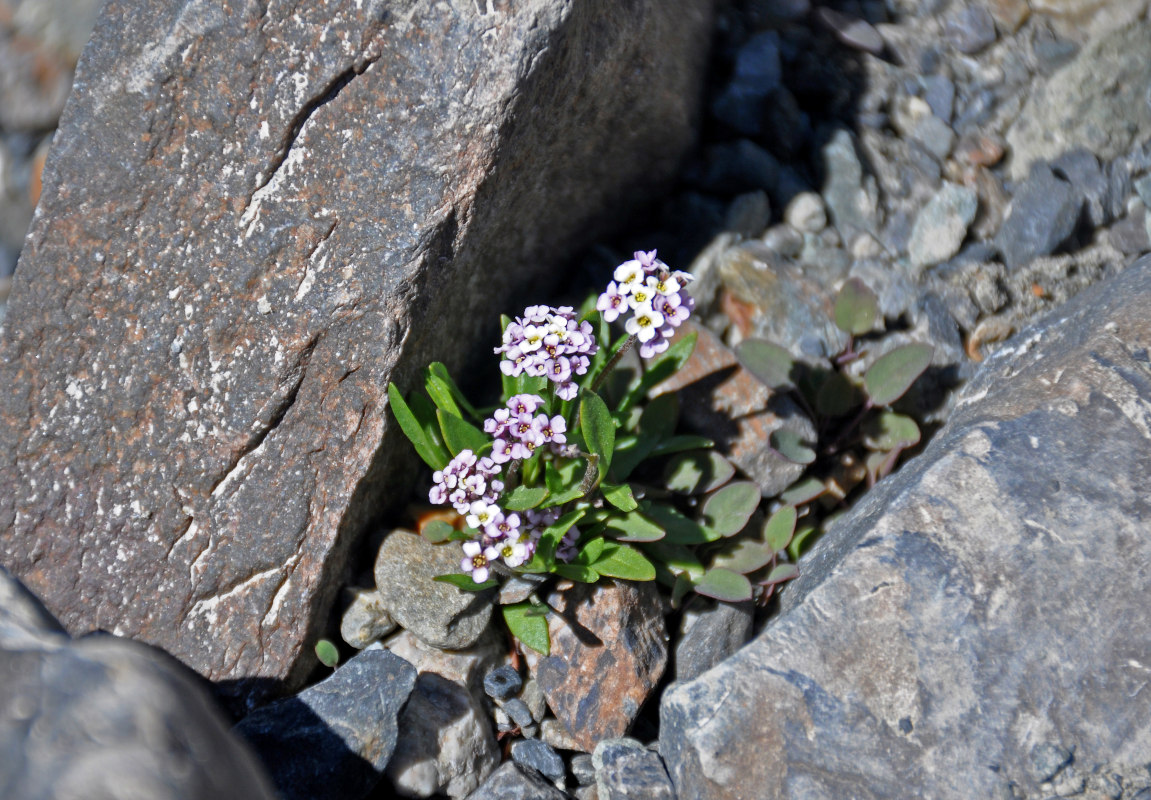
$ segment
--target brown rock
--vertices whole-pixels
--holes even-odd
[[[593,586],[582,584],[552,594],[548,603],[560,613],[550,616],[551,653],[536,664],[535,675],[554,714],[569,732],[573,743],[590,753],[600,739],[624,736],[663,673],[667,662],[667,635],[659,593],[652,583],[617,582],[605,580]]]
[[[771,433],[783,428],[795,430],[808,441],[815,441],[815,428],[788,396],[772,393],[757,379],[739,364],[735,354],[724,345],[715,334],[690,320],[680,328],[680,336],[695,331],[699,336],[692,356],[678,373],[654,389],[653,394],[681,392],[681,412],[688,427],[716,442],[717,449],[758,484],[764,497],[779,493],[798,478],[805,468],[785,458],[770,447]]]
[[[159,645],[237,695],[298,684],[314,662],[308,638],[331,607],[350,548],[391,491],[397,499],[414,477],[412,451],[385,411],[389,379],[408,389],[416,369],[435,357],[456,366],[495,333],[495,316],[512,291],[538,291],[562,260],[637,201],[635,187],[660,192],[692,137],[696,95],[708,39],[711,0],[682,3],[536,0],[443,3],[329,0],[298,6],[109,0],[78,68],[78,84],[45,169],[44,192],[10,301],[0,363],[0,556],[75,633],[101,627]]]

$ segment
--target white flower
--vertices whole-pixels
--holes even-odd
[[[470,507],[470,513],[466,516],[465,520],[468,526],[475,529],[480,530],[484,528],[495,520],[496,516],[501,514],[501,510],[498,506],[489,503],[482,499],[473,502]]]
[[[479,541],[467,541],[462,546],[465,557],[461,562],[461,568],[466,572],[470,572],[473,580],[477,583],[481,584],[487,581],[490,573],[488,557],[483,553]]]
[[[648,305],[636,309],[634,316],[625,322],[625,329],[629,334],[636,335],[641,343],[646,343],[655,337],[664,324],[663,316]]]

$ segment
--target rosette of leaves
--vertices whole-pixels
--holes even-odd
[[[838,294],[834,308],[834,323],[849,336],[846,349],[822,368],[795,359],[789,351],[775,343],[760,339],[746,339],[735,348],[741,364],[773,391],[791,393],[817,425],[818,444],[805,443],[783,430],[772,436],[771,446],[784,457],[808,467],[805,474],[779,496],[780,503],[799,508],[802,518],[817,499],[832,507],[841,502],[854,487],[865,481],[869,487],[892,471],[905,451],[918,445],[922,435],[917,421],[895,409],[931,363],[935,348],[928,344],[910,343],[896,346],[874,360],[860,375],[853,375],[847,367],[867,355],[868,346],[882,321],[876,295],[858,278],[847,280]],[[795,531],[786,549],[793,560],[820,530],[820,524],[804,524]]]

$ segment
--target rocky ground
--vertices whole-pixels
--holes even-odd
[[[858,276],[878,294],[886,328],[872,339],[875,353],[905,340],[933,344],[935,393],[919,413],[930,430],[952,418],[958,394],[986,360],[998,364],[1032,346],[1011,338],[1034,318],[1123,270],[1151,247],[1151,107],[1145,99],[1151,80],[1151,32],[1146,1],[1024,0],[810,3],[806,0],[747,0],[718,8],[702,135],[666,201],[582,257],[578,280],[594,286],[633,249],[658,247],[664,260],[695,273],[700,319],[730,348],[749,336],[771,339],[812,363],[834,358],[844,345],[829,315],[836,288]],[[592,649],[553,630],[559,652],[516,669],[504,638],[489,625],[491,608],[452,607],[449,588],[427,579],[455,568],[455,557],[411,534],[396,530],[363,557],[356,588],[345,590],[340,629],[345,665],[297,697],[250,714],[238,728],[268,765],[281,792],[290,797],[361,797],[386,765],[386,780],[369,796],[531,797],[736,797],[712,767],[698,767],[713,783],[701,781],[683,765],[720,763],[686,733],[694,707],[731,688],[727,684],[681,683],[660,724],[660,697],[673,679],[688,682],[731,655],[768,622],[750,608],[702,603],[671,616],[655,592],[621,586],[600,589],[582,622],[606,646]],[[1143,798],[1151,785],[1146,767],[1124,763],[1137,747],[1112,759],[1090,741],[1070,742],[1041,727],[1024,737],[1029,762],[995,785],[1004,797]],[[51,71],[40,70],[37,113],[8,119],[0,96],[0,204],[0,281],[19,246],[48,132],[59,109]],[[33,2],[0,6],[0,61],[54,41],[47,33],[36,39],[22,21]],[[932,730],[928,711],[902,706],[882,730]],[[306,767],[316,752],[343,777],[329,780]],[[363,732],[380,718],[390,720],[385,745]],[[768,626],[765,632],[785,655],[788,631]],[[33,91],[6,77],[0,92]],[[946,492],[929,479],[925,494],[946,499]],[[841,746],[829,732],[824,747]],[[1017,766],[1005,756],[1004,775]]]

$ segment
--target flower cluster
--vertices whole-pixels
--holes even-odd
[[[495,503],[504,487],[504,483],[496,478],[500,473],[501,467],[490,457],[478,458],[469,448],[461,451],[443,470],[436,471],[433,475],[434,484],[429,493],[430,502],[439,506],[449,501],[461,515],[469,513],[473,504],[478,501]]]
[[[506,513],[493,504],[481,500],[474,502],[466,519],[468,525],[481,531],[483,535],[481,539],[463,543],[464,557],[461,561],[461,569],[470,574],[475,583],[484,583],[490,576],[491,564],[500,559],[509,568],[519,567],[533,557],[538,541],[544,529],[559,518],[559,509],[527,510],[522,518],[516,513]],[[574,551],[574,544],[569,544],[570,548]]]
[[[645,359],[666,351],[675,329],[687,319],[694,307],[694,300],[685,288],[692,276],[680,271],[671,271],[668,265],[656,258],[656,250],[646,252],[640,251],[634,252],[634,258],[618,266],[605,292],[600,295],[596,306],[606,321],[612,322],[625,313],[633,313],[625,322],[625,330],[639,339],[639,353]]]
[[[514,459],[526,459],[531,457],[537,448],[545,444],[550,444],[553,451],[560,451],[566,442],[566,421],[560,414],[550,417],[545,413],[534,413],[545,404],[540,396],[529,394],[511,396],[504,408],[498,409],[484,423],[484,430],[494,438],[491,460],[500,465]]]
[[[501,347],[495,348],[495,352],[504,354],[500,366],[502,373],[514,377],[523,373],[535,377],[546,375],[557,386],[555,392],[562,400],[571,400],[576,396],[577,387],[572,379],[572,375],[585,375],[590,365],[590,358],[599,350],[590,323],[578,321],[574,310],[570,307],[555,308],[543,305],[536,305],[525,309],[524,314],[505,328]]]

